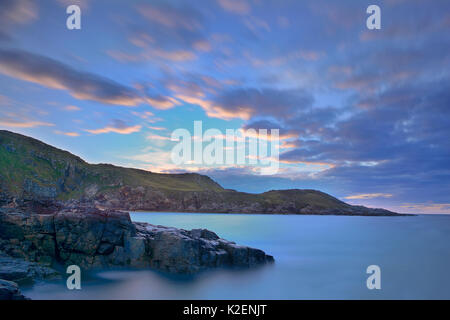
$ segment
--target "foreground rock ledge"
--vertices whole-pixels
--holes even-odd
[[[23,296],[16,282],[9,281],[1,279],[0,280],[0,300],[27,300],[29,299],[24,296]]]
[[[124,212],[86,207],[84,208],[62,208],[55,212],[38,214],[15,208],[0,208],[0,250],[10,256],[44,264],[60,263],[64,265],[76,264],[85,269],[124,266],[144,268],[151,268],[174,273],[194,273],[208,268],[227,267],[247,268],[273,262],[273,257],[258,249],[238,245],[233,242],[219,238],[214,232],[204,229],[186,230],[153,225],[145,223],[133,223],[128,213]]]

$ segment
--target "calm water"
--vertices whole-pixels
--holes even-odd
[[[436,215],[408,217],[367,217],[252,215],[169,213],[131,213],[132,220],[189,229],[196,228],[207,228],[214,231],[221,237],[261,249],[274,256],[276,260],[275,265],[263,267],[255,270],[237,271],[220,270],[202,273],[194,277],[172,276],[152,271],[106,271],[83,276],[82,289],[78,291],[67,291],[64,281],[39,283],[22,291],[32,299],[409,299],[450,299],[450,216]],[[379,265],[381,269],[381,290],[368,290],[366,286],[366,267],[373,264]]]

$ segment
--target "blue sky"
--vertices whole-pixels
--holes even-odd
[[[199,1],[8,0],[0,2],[0,128],[28,135],[72,152],[93,163],[110,163],[161,172],[193,171],[208,174],[225,187],[250,192],[260,192],[272,189],[311,188],[327,192],[347,202],[391,209],[403,212],[450,213],[450,3],[446,1],[333,1],[217,0]],[[273,176],[259,176],[248,166],[211,167],[199,166],[177,167],[170,163],[170,151],[174,144],[169,138],[172,131],[178,128],[192,129],[195,120],[202,120],[204,129],[279,128],[282,142],[280,172]],[[82,30],[67,30],[65,8],[71,4],[79,4],[82,12]],[[381,30],[367,30],[366,25],[366,7],[376,3],[382,10]]]

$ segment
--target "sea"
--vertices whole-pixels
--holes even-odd
[[[428,215],[385,217],[300,215],[177,213],[147,212],[130,212],[131,220],[186,229],[205,228],[216,232],[220,237],[241,244],[261,249],[275,258],[275,264],[244,270],[221,269],[205,271],[195,275],[174,275],[152,270],[103,270],[82,274],[81,290],[67,290],[66,279],[37,282],[31,285],[22,286],[22,293],[33,299],[338,299],[450,299],[450,215]],[[374,289],[374,276],[378,284]],[[375,275],[373,265],[378,270]]]

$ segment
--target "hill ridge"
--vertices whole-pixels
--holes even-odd
[[[224,188],[210,177],[196,173],[157,173],[135,168],[127,168],[104,163],[91,164],[68,151],[59,149],[34,138],[0,129],[0,204],[10,204],[19,201],[75,201],[88,202],[100,207],[128,210],[167,211],[242,213],[322,214],[355,215],[395,215],[395,213],[382,209],[375,209],[350,205],[328,194],[317,190],[303,189],[271,190],[257,194],[241,192]]]

